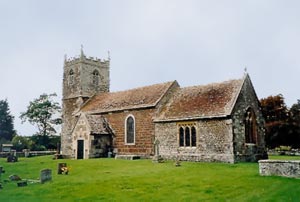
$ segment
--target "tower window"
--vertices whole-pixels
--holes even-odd
[[[74,83],[74,72],[72,68],[69,72],[68,77],[68,83],[69,85],[73,85]]]
[[[99,86],[99,72],[96,70],[94,70],[92,74],[93,80],[93,84],[97,86],[98,84]]]
[[[125,127],[125,143],[128,144],[135,144],[135,120],[133,116],[131,115],[130,115],[126,118]]]

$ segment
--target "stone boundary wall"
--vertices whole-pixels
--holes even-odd
[[[259,171],[260,175],[265,176],[280,176],[296,178],[300,178],[300,161],[298,160],[289,161],[287,160],[260,160],[259,163]]]

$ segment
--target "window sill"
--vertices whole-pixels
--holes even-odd
[[[136,144],[134,143],[125,143],[124,145],[130,146],[134,146]]]

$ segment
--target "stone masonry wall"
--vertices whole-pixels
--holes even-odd
[[[262,114],[260,110],[259,102],[256,95],[253,86],[248,76],[245,81],[240,94],[238,98],[232,114],[234,138],[233,137],[234,146],[235,162],[246,161],[254,162],[266,156],[265,140],[264,125],[264,120]],[[257,129],[257,137],[256,144],[247,144],[245,140],[245,118],[246,112],[250,107],[254,112],[256,117]]]
[[[84,140],[84,149],[83,153],[84,155],[84,159],[88,159],[90,157],[91,139],[92,136],[90,135],[90,131],[88,127],[87,127],[88,125],[83,117],[80,117],[72,134],[72,144],[71,142],[72,148],[71,157],[73,158],[77,158],[77,140]]]
[[[76,104],[77,100],[77,98],[75,98],[71,99],[63,100],[63,104],[62,108],[63,110],[62,115],[63,113],[62,122],[61,142],[61,148],[62,154],[63,154],[70,157],[72,156],[72,137],[71,132],[76,122],[76,119],[73,113],[78,107]]]
[[[117,112],[106,114],[104,114],[113,130],[114,130],[113,145],[114,148],[117,148],[117,155],[138,155],[146,157],[150,157],[150,155],[153,155],[154,128],[154,124],[152,120],[155,109],[151,108],[152,109],[134,110]],[[125,120],[129,115],[133,115],[135,120],[135,145],[125,145]]]
[[[73,58],[69,60],[65,59],[64,65],[63,82],[63,95],[62,106],[63,116],[62,120],[61,147],[62,154],[68,156],[72,156],[72,148],[71,133],[73,128],[76,121],[75,114],[79,108],[85,101],[96,93],[109,92],[110,81],[109,74],[109,67],[110,61],[91,58],[87,58],[82,52],[80,58]],[[97,86],[93,82],[93,73],[96,69],[99,73],[99,82]],[[71,83],[70,80],[70,75],[69,75],[71,68],[73,72],[73,78]]]
[[[232,134],[232,127],[230,119],[224,119],[222,120],[201,120],[185,122],[180,122],[158,123],[155,124],[155,137],[159,142],[159,153],[163,158],[168,159],[174,159],[179,158],[180,160],[191,161],[219,162],[224,162],[233,163],[234,161],[233,153]],[[196,137],[197,135],[196,147],[179,147],[179,127],[186,124],[187,125],[193,124],[196,129]]]
[[[278,176],[291,177],[296,178],[300,178],[300,161],[295,161],[275,160],[260,160],[259,163],[259,171],[260,175],[265,176],[271,176],[273,175]]]

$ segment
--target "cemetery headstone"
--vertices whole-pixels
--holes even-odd
[[[18,187],[22,187],[27,186],[27,181],[20,181],[22,182],[18,182],[17,185]]]
[[[40,180],[42,184],[48,181],[51,181],[52,179],[52,170],[50,169],[43,169],[42,171],[41,169],[40,176]]]
[[[2,166],[0,166],[0,183],[1,181],[1,177],[2,173],[5,173],[5,171],[4,171]],[[0,189],[2,189],[1,184],[0,185]]]
[[[0,177],[2,173],[5,173],[5,171],[1,165],[0,168]]]
[[[180,152],[178,149],[177,154],[174,165],[177,167],[181,166],[180,157]]]
[[[19,181],[22,179],[17,175],[10,175],[9,178],[11,181]]]
[[[9,154],[7,158],[7,162],[17,162],[18,160],[17,156],[15,156],[11,154]]]
[[[159,144],[160,144],[159,140],[155,140],[154,144],[155,154],[152,160],[152,161],[157,163],[161,163],[163,162],[163,158],[160,156],[159,151]]]

